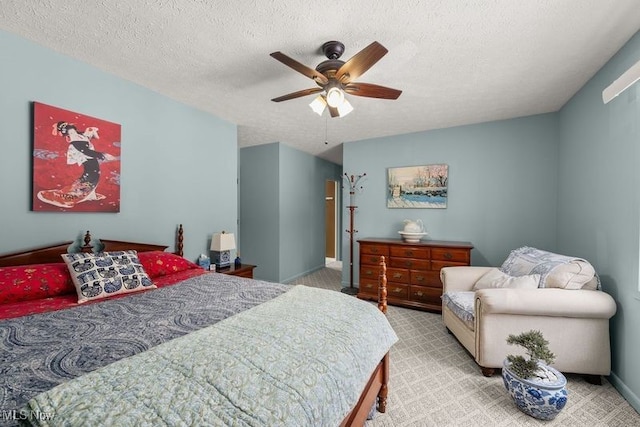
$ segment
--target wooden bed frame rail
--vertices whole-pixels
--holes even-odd
[[[35,264],[50,263],[57,263],[62,262],[61,255],[67,253],[70,246],[74,245],[74,241],[67,241],[51,245],[0,255],[0,267]],[[104,251],[135,250],[139,252],[158,251],[165,251],[169,246],[155,244],[128,242],[116,240],[101,240]],[[181,223],[176,231],[175,254],[183,256],[183,250],[184,230]],[[94,247],[91,244],[92,236],[88,230],[84,236],[83,240],[84,244],[80,248],[80,252],[93,252]]]
[[[377,408],[378,412],[385,413],[388,393],[389,369],[390,365],[389,353],[387,353],[380,362],[370,378],[357,404],[341,425],[341,427],[354,426],[363,426],[368,416],[371,409],[377,400]],[[386,266],[385,257],[381,255],[379,263],[378,304],[378,309],[386,315],[388,306],[387,301],[387,287]]]

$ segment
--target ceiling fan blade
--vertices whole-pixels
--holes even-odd
[[[338,109],[334,107],[327,105],[329,111],[332,118],[336,117],[340,117],[340,115]]]
[[[360,51],[340,67],[336,73],[336,79],[344,84],[356,79],[363,74],[389,51],[378,42],[375,41]]]
[[[319,87],[315,88],[306,89],[285,95],[272,99],[272,101],[277,102],[279,102],[297,98],[309,95],[323,91],[323,89]]]
[[[344,91],[352,95],[367,97],[386,99],[397,99],[403,91],[378,85],[365,83],[351,83],[344,86]]]
[[[278,51],[270,54],[270,56],[302,74],[312,79],[318,83],[320,83],[324,85],[328,83],[327,77],[315,70],[301,63]]]

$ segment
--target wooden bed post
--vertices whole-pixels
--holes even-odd
[[[379,265],[379,278],[378,301],[378,307],[386,316],[387,310],[387,285],[386,268],[385,257],[381,255]]]
[[[176,237],[176,250],[175,254],[180,255],[178,256],[183,256],[183,246],[184,246],[183,242],[184,238],[183,235],[184,233],[182,224],[179,224]]]
[[[89,230],[87,230],[83,240],[84,240],[84,244],[85,245],[81,246],[80,251],[83,253],[92,253],[93,249],[90,243],[92,238],[90,234]]]
[[[382,413],[386,413],[386,408],[388,392],[389,368],[390,363],[389,358],[389,353],[387,353],[382,360],[382,384],[378,394],[378,411]],[[387,287],[386,266],[385,257],[381,255],[379,265],[379,277],[378,300],[378,307],[386,316],[387,310]]]

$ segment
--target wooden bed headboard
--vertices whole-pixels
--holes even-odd
[[[62,262],[61,255],[67,253],[70,246],[74,244],[73,240],[55,244],[12,253],[0,255],[0,267],[46,263],[55,263]],[[113,240],[99,239],[103,246],[103,251],[135,250],[139,252],[158,251],[165,251],[169,246],[163,245]],[[184,233],[182,224],[180,224],[176,232],[176,254],[182,256],[183,254],[183,239]],[[92,238],[88,230],[83,239],[84,245],[80,246],[80,252],[93,252],[93,247],[90,242]]]

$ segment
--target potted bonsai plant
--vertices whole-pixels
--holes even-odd
[[[565,405],[567,401],[566,379],[563,374],[549,365],[555,360],[555,356],[548,348],[548,342],[540,331],[532,330],[516,335],[509,335],[507,339],[508,344],[518,345],[524,348],[527,357],[520,355],[508,355],[503,364],[502,374],[505,386],[514,400],[517,407],[525,413],[533,417],[544,420],[553,420]]]

